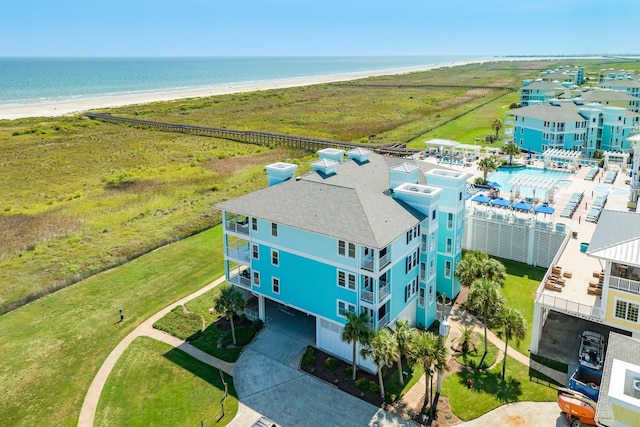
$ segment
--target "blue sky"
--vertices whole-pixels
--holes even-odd
[[[394,0],[382,1],[340,0],[108,0],[103,2],[72,0],[4,0],[0,22],[0,56],[248,56],[371,55],[539,55],[640,53],[637,32],[640,13],[640,0]]]

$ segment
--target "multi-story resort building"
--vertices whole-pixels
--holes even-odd
[[[244,291],[259,318],[266,320],[270,309],[282,308],[295,309],[316,318],[316,347],[349,361],[352,347],[340,339],[348,313],[366,313],[374,330],[391,325],[398,319],[408,319],[414,326],[429,327],[436,318],[436,298],[439,293],[451,299],[459,293],[460,285],[453,274],[461,255],[467,179],[471,176],[463,172],[444,169],[422,162],[383,156],[358,148],[348,151],[346,161],[344,150],[330,148],[319,151],[320,159],[312,163],[313,172],[295,177],[297,165],[279,162],[266,167],[269,179],[268,187],[218,205],[223,214],[226,281]],[[369,360],[359,360],[364,367],[374,368]]]
[[[555,149],[579,151],[583,157],[592,158],[597,150],[616,152],[627,152],[631,150],[631,144],[627,139],[631,132],[638,130],[640,125],[640,115],[624,108],[593,103],[584,103],[580,98],[569,100],[553,100],[507,111],[505,119],[504,133],[505,143],[513,142],[524,150],[535,153],[542,153],[549,149]]]
[[[569,90],[558,82],[546,81],[540,79],[535,81],[529,80],[523,80],[523,86],[520,90],[520,96],[519,103],[521,107],[537,104],[543,102],[547,102],[553,99],[563,98]]]
[[[564,84],[576,85],[578,86],[584,84],[585,80],[585,67],[565,66],[564,67],[560,67],[554,70],[546,70],[540,74],[540,79],[544,81],[555,81]]]
[[[638,77],[633,70],[615,70],[612,68],[608,69],[604,69],[599,71],[598,78],[598,83],[609,82],[616,80],[631,80],[639,78]]]

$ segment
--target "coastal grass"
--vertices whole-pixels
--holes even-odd
[[[476,418],[504,404],[521,401],[550,402],[557,400],[557,390],[548,383],[544,384],[529,380],[529,368],[508,356],[507,359],[505,381],[502,380],[502,362],[487,371],[463,371],[447,376],[443,382],[442,389],[442,394],[448,397],[453,412],[465,422]],[[467,386],[467,378],[472,378],[473,386],[470,390]]]
[[[109,270],[1,316],[0,321],[2,363],[0,367],[0,418],[3,424],[15,426],[38,425],[75,426],[84,397],[97,371],[107,356],[124,337],[143,321],[169,304],[193,292],[224,274],[222,246],[222,228],[218,226],[142,256],[120,267]],[[124,322],[119,322],[119,306],[123,308]]]
[[[222,402],[226,392],[218,369],[211,367],[168,345],[146,337],[139,337],[134,340],[118,361],[108,379],[98,405],[95,426],[168,426],[185,425],[198,426],[202,420],[207,426],[225,426],[235,417],[238,406],[232,378],[224,373],[225,381],[228,386],[229,394],[224,403],[224,416]]]

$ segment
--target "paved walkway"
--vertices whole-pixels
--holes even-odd
[[[141,336],[148,336],[178,348],[201,361],[217,368],[231,375],[233,372],[234,364],[222,361],[211,356],[194,347],[190,344],[163,332],[154,329],[152,325],[178,305],[182,305],[191,300],[207,292],[225,281],[226,277],[222,276],[215,281],[186,297],[166,307],[139,325],[118,344],[103,363],[88,389],[80,414],[78,423],[78,427],[93,427],[97,405],[102,391],[108,377],[119,358],[134,339]]]

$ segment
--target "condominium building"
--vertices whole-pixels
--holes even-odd
[[[347,151],[330,148],[319,151],[319,159],[311,164],[313,172],[295,177],[297,165],[283,162],[274,163],[266,167],[269,178],[269,187],[217,205],[223,214],[225,267],[227,281],[241,290],[256,305],[257,317],[267,321],[269,310],[277,306],[295,309],[316,318],[316,347],[349,361],[352,347],[340,339],[348,313],[366,313],[374,330],[393,324],[398,319],[408,319],[413,326],[429,327],[436,318],[436,294],[442,294],[450,298],[458,294],[460,285],[453,275],[461,256],[467,174],[418,161],[382,156],[360,148]],[[370,361],[360,360],[361,365],[373,368]]]

